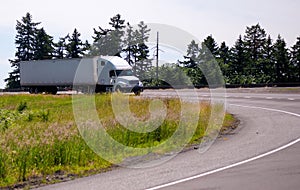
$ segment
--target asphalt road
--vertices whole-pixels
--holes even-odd
[[[209,175],[180,183],[166,187],[160,189],[167,190],[180,190],[184,189],[197,190],[214,190],[221,189],[228,190],[241,189],[245,190],[264,189],[271,189],[269,190],[278,189],[292,189],[296,190],[299,189],[300,181],[299,183],[300,167],[299,161],[300,159],[300,144],[299,142],[281,151],[279,151],[273,154],[260,159],[255,160],[251,162],[219,172]]]
[[[167,162],[158,166],[141,169],[119,168],[112,171],[89,177],[43,187],[41,189],[113,189],[187,189],[297,189],[300,185],[300,165],[299,161],[300,155],[299,142],[271,154],[271,151],[283,146],[300,138],[300,119],[298,114],[300,114],[300,94],[241,93],[237,92],[231,92],[226,94],[227,108],[229,112],[234,114],[239,118],[241,122],[238,128],[232,133],[217,139],[211,147],[205,153],[200,153],[196,150],[192,150],[184,152]],[[168,90],[162,90],[158,91],[145,91],[142,96],[149,97],[171,97],[176,96],[176,92]],[[200,99],[208,100],[211,94],[207,91],[199,91],[198,96],[193,96],[188,90],[184,90],[179,93],[194,102]],[[218,99],[222,94],[215,93],[213,96]],[[266,153],[270,155],[262,157],[260,156]],[[241,163],[234,167],[235,163]],[[218,172],[217,172],[220,168],[224,168]]]

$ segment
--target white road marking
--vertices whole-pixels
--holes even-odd
[[[273,99],[273,97],[266,97],[266,99],[271,100],[269,99]]]
[[[252,98],[250,96],[245,96],[244,98],[248,99]]]
[[[293,98],[288,98],[288,100],[292,101],[296,100]]]
[[[179,180],[168,183],[154,187],[146,189],[147,190],[153,190],[160,189],[166,187],[167,187],[181,183],[188,181],[206,176],[212,174],[226,170],[240,165],[245,164],[258,159],[262,158],[280,151],[285,149],[299,142],[300,142],[300,138],[297,139],[287,144],[275,149],[265,153],[236,163],[226,166],[210,171],[193,176]],[[275,109],[269,108],[259,107],[253,106],[249,106],[233,104],[229,104],[229,105],[234,106],[247,108],[256,109],[260,109],[269,111],[278,112],[291,115],[298,117],[300,117],[300,114],[298,114],[282,110]]]

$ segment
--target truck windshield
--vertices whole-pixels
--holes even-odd
[[[116,70],[116,75],[119,76],[133,76],[132,70]]]

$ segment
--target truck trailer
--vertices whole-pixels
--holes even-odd
[[[94,57],[83,58],[63,59],[37,60],[20,62],[20,82],[22,87],[29,90],[30,93],[46,93],[57,94],[58,89],[67,88],[71,88],[74,90],[91,93],[92,92],[98,93],[99,92],[112,92],[116,91],[127,92],[132,92],[138,95],[143,91],[143,85],[137,77],[133,75],[132,68],[124,59],[114,56],[96,56]]]

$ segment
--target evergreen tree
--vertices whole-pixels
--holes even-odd
[[[124,35],[124,28],[126,27],[125,24],[125,20],[121,19],[121,16],[122,15],[118,14],[117,15],[111,18],[109,23],[113,29],[109,33],[110,41],[110,45],[113,49],[115,54],[113,55],[121,57],[120,56],[120,54],[123,48],[122,39]]]
[[[179,63],[183,65],[183,67],[194,69],[197,67],[199,61],[198,58],[200,51],[200,49],[199,44],[197,44],[193,39],[189,45],[188,44],[187,51],[187,55],[184,56],[185,61]]]
[[[122,43],[122,37],[124,36],[125,20],[121,19],[121,15],[117,13],[117,15],[111,18],[109,24],[110,26],[111,24],[112,29],[103,29],[102,27],[98,27],[97,31],[94,27],[94,35],[92,38],[94,39],[94,43],[91,49],[90,55],[103,55],[116,56],[120,56],[120,54],[123,48]]]
[[[229,72],[230,58],[230,50],[228,46],[227,46],[225,42],[222,42],[220,47],[218,51],[218,54],[217,59],[219,63],[219,65],[224,77],[225,77],[226,82],[229,82],[229,79],[230,73],[227,72]]]
[[[149,36],[149,32],[152,30],[147,28],[149,27],[142,21],[138,24],[138,29],[135,33],[137,39],[137,43],[140,44],[144,44],[142,43],[148,42]]]
[[[34,58],[35,44],[37,31],[37,27],[40,23],[39,22],[35,23],[32,19],[32,15],[29,13],[27,13],[26,16],[22,17],[21,21],[17,21],[16,29],[17,33],[15,38],[15,42],[17,50],[15,54],[16,59],[12,60],[9,60],[13,69],[13,71],[9,73],[9,77],[4,81],[8,84],[6,84],[6,88],[12,89],[13,88],[20,88],[20,73],[19,62],[22,61],[26,61],[33,60]]]
[[[135,73],[139,78],[144,79],[146,78],[146,75],[149,70],[150,72],[150,70],[152,66],[151,61],[149,58],[149,50],[148,46],[144,43],[141,43],[137,45],[137,49],[134,56],[135,56],[135,64],[133,69]]]
[[[261,76],[259,81],[263,83],[271,83],[275,82],[276,75],[276,71],[273,56],[273,45],[272,40],[270,36],[269,35],[264,46],[263,53],[263,58],[261,62],[261,67],[263,75]]]
[[[34,59],[36,60],[51,59],[53,58],[54,48],[53,37],[49,35],[45,32],[44,28],[40,28],[42,29],[38,29],[37,32],[35,39],[34,50]]]
[[[291,52],[291,58],[292,76],[293,81],[298,82],[300,82],[300,37],[298,37],[295,45],[293,47],[292,45]]]
[[[62,59],[65,58],[67,53],[66,54],[67,49],[66,38],[68,37],[61,37],[58,42],[54,44],[55,49],[54,52],[54,57],[58,59]]]
[[[279,34],[278,37],[274,45],[273,50],[274,61],[276,70],[276,82],[288,82],[290,78],[289,67],[289,57],[288,50],[286,47],[286,42],[283,40]]]
[[[160,85],[168,86],[171,85],[174,87],[178,86],[182,86],[191,85],[190,83],[189,85],[189,80],[187,76],[184,73],[181,67],[177,64],[172,63],[168,63],[159,67],[160,79]]]
[[[218,54],[218,46],[215,40],[212,36],[213,35],[210,35],[206,38],[205,38],[203,42],[204,44],[213,56],[217,56]]]
[[[118,14],[117,15],[111,18],[109,23],[112,27],[113,28],[117,31],[117,30],[123,33],[122,28],[123,30],[126,26],[125,25],[125,20],[121,19],[121,16],[122,15]]]
[[[108,35],[111,30],[107,29],[103,29],[103,28],[99,26],[97,31],[94,27],[94,36],[92,36],[92,37],[94,41],[93,46],[92,46],[90,54],[94,56],[101,55],[113,55],[119,50],[114,50],[110,45],[110,40]]]
[[[187,53],[184,57],[185,60],[181,62],[180,60],[179,63],[179,64],[183,66],[183,69],[186,74],[190,79],[193,84],[193,85],[198,86],[204,83],[203,81],[204,79],[203,75],[201,71],[200,67],[198,67],[199,63],[199,59],[200,49],[199,44],[192,40],[190,44],[188,45],[187,49]]]
[[[266,41],[266,34],[265,30],[261,28],[262,27],[258,24],[255,25],[250,27],[247,27],[246,32],[244,38],[244,42],[246,50],[249,60],[247,61],[246,70],[246,74],[248,77],[248,82],[261,82],[257,80],[264,74],[262,69],[263,67],[262,65],[264,57],[263,56],[263,52]]]
[[[211,86],[215,86],[220,84],[223,83],[223,79],[222,74],[219,68],[219,65],[216,59],[218,55],[218,46],[213,37],[210,35],[205,39],[201,45],[200,53],[198,57],[199,62],[198,66],[201,70],[204,76],[203,79],[204,84],[208,84]]]
[[[146,73],[150,70],[152,66],[151,59],[149,59],[149,47],[145,44],[148,42],[149,36],[149,32],[152,30],[147,28],[149,27],[142,21],[138,24],[138,28],[134,33],[136,37],[136,46],[137,48],[135,54],[135,71],[138,77],[144,78],[146,77]]]
[[[126,55],[125,56],[125,60],[132,66],[134,66],[135,60],[134,55],[137,51],[137,47],[136,44],[138,44],[135,31],[134,30],[132,26],[128,23],[127,24],[126,31],[125,35],[126,34],[124,39],[123,42],[125,49],[124,47],[123,51]]]
[[[125,53],[125,58],[128,62],[133,68],[134,73],[140,78],[142,79],[146,78],[147,72],[149,72],[152,66],[151,61],[149,58],[149,49],[146,43],[148,41],[150,29],[149,30],[143,21],[141,21],[138,25],[138,27],[135,31],[133,28],[129,23],[127,23],[127,27],[125,35],[123,42],[124,50],[123,48],[123,53]]]
[[[235,84],[243,84],[247,83],[246,74],[244,70],[244,69],[246,66],[248,59],[244,42],[241,37],[240,35],[238,39],[235,43],[232,49],[231,50],[232,54],[230,63],[229,68],[228,67],[229,72],[228,74],[230,79],[230,83]]]
[[[68,42],[66,46],[67,46],[66,51],[67,49],[67,58],[77,58],[81,57],[86,54],[86,52],[89,48],[90,46],[88,42],[86,41],[84,44],[80,38],[81,34],[78,32],[76,28],[75,28],[73,33],[71,37],[68,34],[67,38]]]

